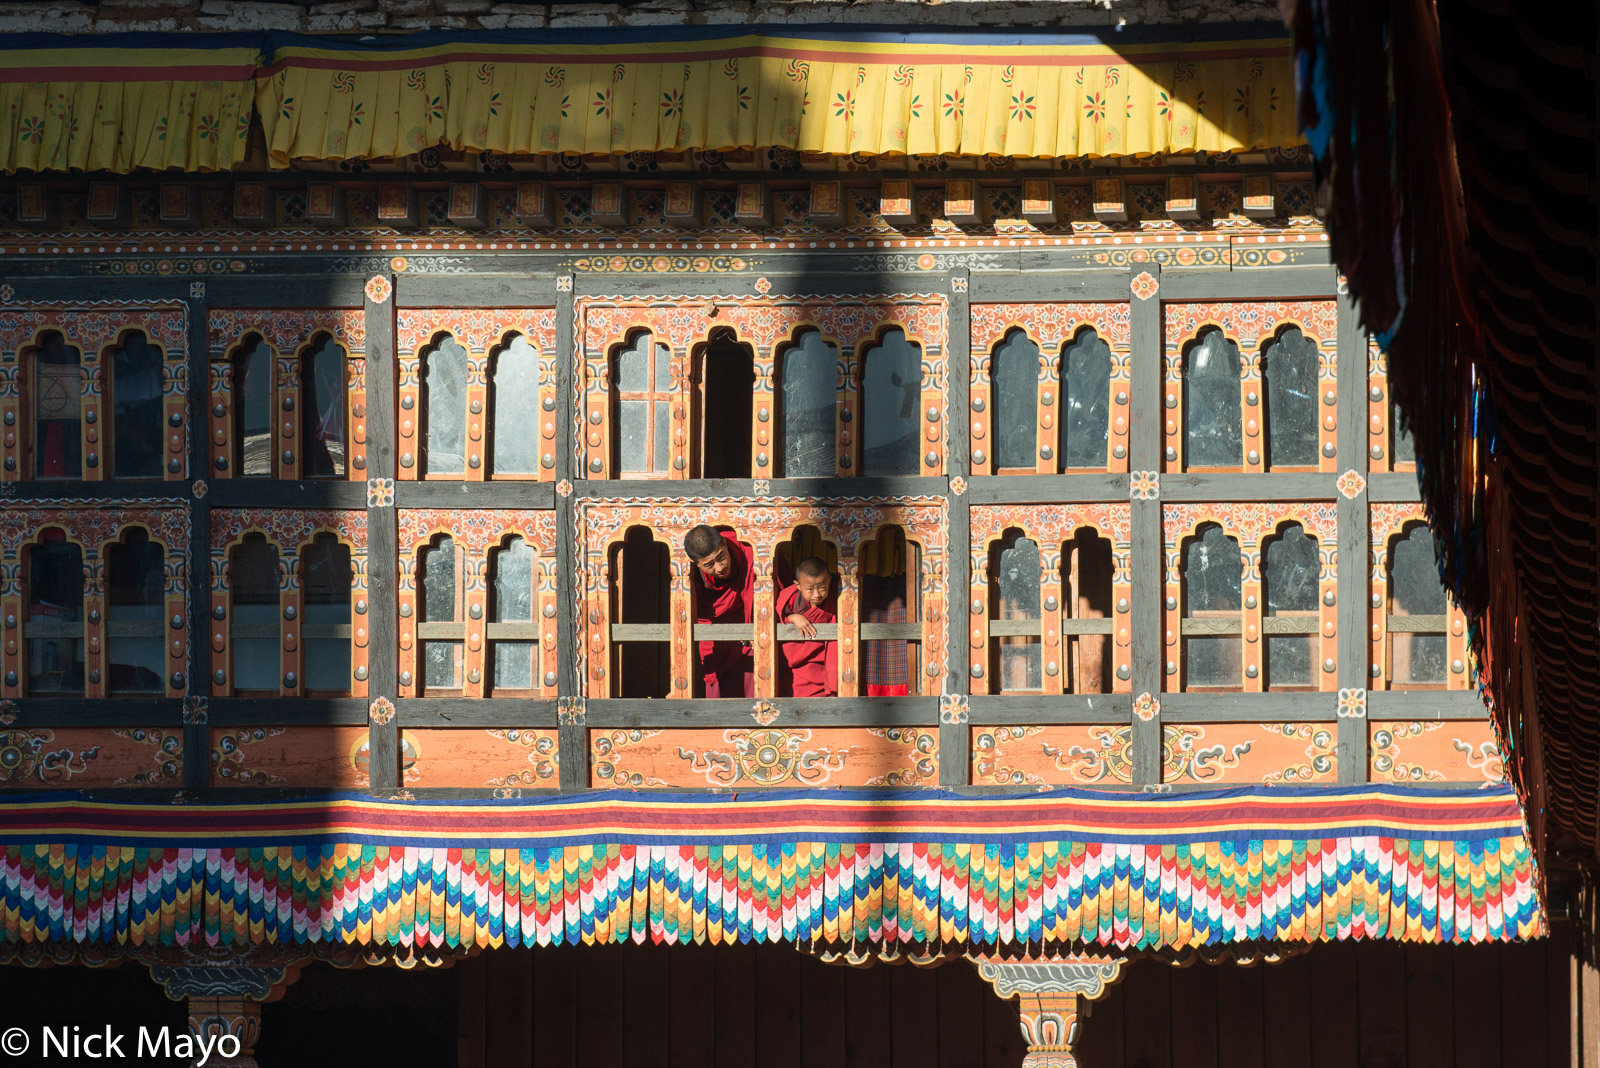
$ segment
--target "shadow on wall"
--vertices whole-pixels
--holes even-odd
[[[618,1068],[635,1065],[668,1068],[894,1068],[1018,1068],[1024,1055],[1016,1003],[1000,1001],[971,964],[959,959],[934,968],[881,964],[860,968],[826,964],[787,945],[674,946],[628,944],[493,950],[457,966],[461,995],[461,1068],[528,1066],[535,1068]]]

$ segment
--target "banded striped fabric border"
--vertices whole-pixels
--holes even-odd
[[[392,802],[342,795],[279,803],[173,807],[43,796],[0,804],[0,925],[4,941],[212,945],[339,943],[443,948],[553,943],[790,941],[827,943],[1157,947],[1371,938],[1416,942],[1510,941],[1539,936],[1546,930],[1519,810],[1510,789],[1410,792],[1395,787],[1308,791],[1249,789],[1198,795],[1136,797],[1068,791],[1009,797],[766,794],[758,798],[628,794],[497,802]]]

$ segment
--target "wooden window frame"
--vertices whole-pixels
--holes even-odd
[[[168,690],[166,641],[165,612],[165,569],[170,549],[142,526],[129,526],[118,532],[117,539],[106,544],[100,552],[105,566],[105,614],[104,691],[106,696],[115,698],[138,697],[164,697]],[[162,610],[153,620],[112,622],[113,554],[116,550],[129,548],[128,539],[137,530],[146,535],[146,543],[159,549],[162,575],[162,594],[157,603]],[[162,669],[158,674],[159,685],[154,691],[117,690],[112,686],[111,670],[117,639],[156,639],[162,648]]]
[[[1244,561],[1240,535],[1211,520],[1179,540],[1179,646],[1180,654],[1179,691],[1200,693],[1247,693],[1244,681],[1246,612],[1244,586]],[[1187,569],[1187,552],[1189,544],[1202,540],[1204,527],[1215,525],[1233,545],[1240,556],[1240,608],[1236,612],[1218,611],[1196,616],[1190,606],[1190,584]],[[1190,637],[1209,638],[1232,637],[1238,641],[1239,679],[1230,685],[1196,685],[1189,682],[1190,660],[1184,640]]]
[[[85,387],[85,355],[83,349],[68,342],[66,333],[63,329],[49,328],[39,332],[33,340],[18,356],[23,369],[19,377],[22,395],[20,409],[22,415],[19,421],[24,423],[23,431],[19,436],[23,445],[19,459],[20,476],[25,480],[58,483],[80,482],[85,480],[83,440]],[[77,397],[78,423],[78,471],[77,475],[47,476],[37,473],[38,452],[39,401],[42,393],[39,355],[49,335],[60,337],[63,348],[77,353],[78,388]]]
[[[467,560],[462,540],[453,533],[446,530],[434,536],[418,548],[416,555],[416,609],[418,617],[415,627],[415,640],[417,648],[415,690],[419,696],[462,697],[466,694],[465,657],[467,630],[465,606],[465,589],[467,581]],[[426,562],[430,553],[440,551],[440,538],[450,538],[455,556],[455,578],[453,596],[455,619],[448,621],[422,621],[428,594],[426,572]],[[432,688],[427,681],[427,646],[433,642],[460,645],[461,659],[458,668],[461,674],[459,686]]]
[[[332,531],[317,530],[299,547],[295,562],[300,621],[297,664],[301,682],[300,691],[308,697],[347,698],[353,695],[353,673],[356,659],[355,648],[356,550]],[[320,542],[329,542],[346,550],[351,576],[349,599],[350,622],[341,624],[311,623],[308,617],[308,586],[309,552]],[[345,673],[345,687],[339,690],[314,690],[309,687],[305,652],[312,641],[329,638],[348,641],[349,657]]]
[[[1396,615],[1398,583],[1395,579],[1396,550],[1399,544],[1409,539],[1411,532],[1419,528],[1428,529],[1425,520],[1416,519],[1404,522],[1399,528],[1386,534],[1384,612],[1384,648],[1383,679],[1387,689],[1394,692],[1451,690],[1449,654],[1452,608],[1449,590],[1444,588],[1445,610],[1442,614],[1416,615]],[[1396,648],[1392,637],[1397,634],[1440,638],[1445,646],[1443,676],[1438,682],[1397,682],[1394,664]],[[1407,621],[1399,626],[1395,625],[1397,619]]]
[[[614,346],[608,358],[608,372],[610,397],[608,408],[613,438],[611,478],[662,480],[671,478],[672,454],[672,405],[677,398],[672,388],[672,365],[675,355],[667,344],[659,340],[653,331],[643,329],[631,332],[622,344]],[[665,405],[668,415],[666,466],[663,470],[628,471],[624,467],[621,408],[624,402],[645,402],[647,412],[645,454],[647,463],[652,462],[655,455],[656,405]],[[646,366],[645,375],[646,388],[642,391],[623,391],[619,371],[622,354],[641,340],[645,339]],[[663,358],[668,361],[668,386],[665,392],[657,391],[657,361]]]
[[[540,600],[538,593],[540,578],[540,554],[538,545],[523,534],[509,533],[489,550],[485,573],[486,595],[486,609],[484,613],[484,669],[483,688],[486,697],[538,698],[543,694],[542,675],[544,663],[542,644],[543,627],[540,618]],[[494,593],[499,571],[501,554],[509,550],[509,543],[513,538],[520,539],[527,547],[532,556],[530,570],[530,618],[526,620],[500,622],[492,618],[499,613]],[[529,688],[500,688],[495,684],[494,671],[497,647],[502,641],[532,644],[535,659]]]
[[[44,527],[21,551],[21,573],[20,608],[17,629],[17,640],[20,651],[19,689],[23,695],[53,698],[88,698],[109,692],[109,686],[91,683],[88,676],[90,665],[88,654],[89,627],[85,603],[91,595],[85,563],[87,554],[83,546],[73,539],[64,526]],[[35,554],[46,544],[39,535],[50,529],[60,530],[66,543],[77,548],[83,590],[76,612],[79,618],[76,622],[56,623],[34,622],[29,620],[34,584]],[[77,691],[48,691],[35,695],[30,692],[31,641],[61,639],[78,642],[84,651],[84,672],[82,689]]]

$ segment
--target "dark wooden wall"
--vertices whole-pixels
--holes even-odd
[[[929,970],[902,964],[855,968],[825,964],[788,946],[670,946],[630,945],[495,950],[458,965],[462,1031],[460,1068],[809,1068],[1017,1068],[1024,1053],[1015,1004],[999,1001],[972,966],[962,961]]]
[[[1326,945],[1289,960],[1246,967],[1197,964],[1182,968],[1142,959],[1125,968],[1121,982],[1094,1004],[1077,1047],[1081,1068],[1562,1068],[1572,1064],[1571,944],[1558,933],[1557,939],[1526,944],[1459,947],[1374,943]]]
[[[965,961],[930,969],[891,964],[859,969],[824,964],[783,945],[736,947],[627,945],[500,950],[457,964],[461,1023],[460,1068],[842,1068],[1018,1068],[1024,1055],[1015,1002],[1001,1002]],[[1570,940],[1560,928],[1556,939],[1526,945],[1453,947],[1369,943],[1323,946],[1276,964],[1175,966],[1156,960],[1134,960],[1082,1024],[1077,1050],[1080,1068],[1586,1068],[1596,1062],[1576,1059]]]

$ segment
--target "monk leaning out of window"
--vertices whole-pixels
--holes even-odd
[[[837,600],[832,577],[824,560],[808,556],[796,565],[796,582],[780,591],[777,600],[777,613],[782,621],[795,627],[804,638],[815,639],[817,624],[834,624],[837,620]],[[838,692],[837,642],[831,640],[781,641],[780,648],[792,680],[792,695],[796,697],[834,697]]]
[[[720,532],[700,524],[689,531],[684,540],[685,551],[695,566],[693,580],[696,624],[748,624],[752,622],[755,568],[753,551],[740,543],[732,532]],[[706,641],[696,643],[703,695],[707,698],[754,697],[753,659],[750,640]]]

